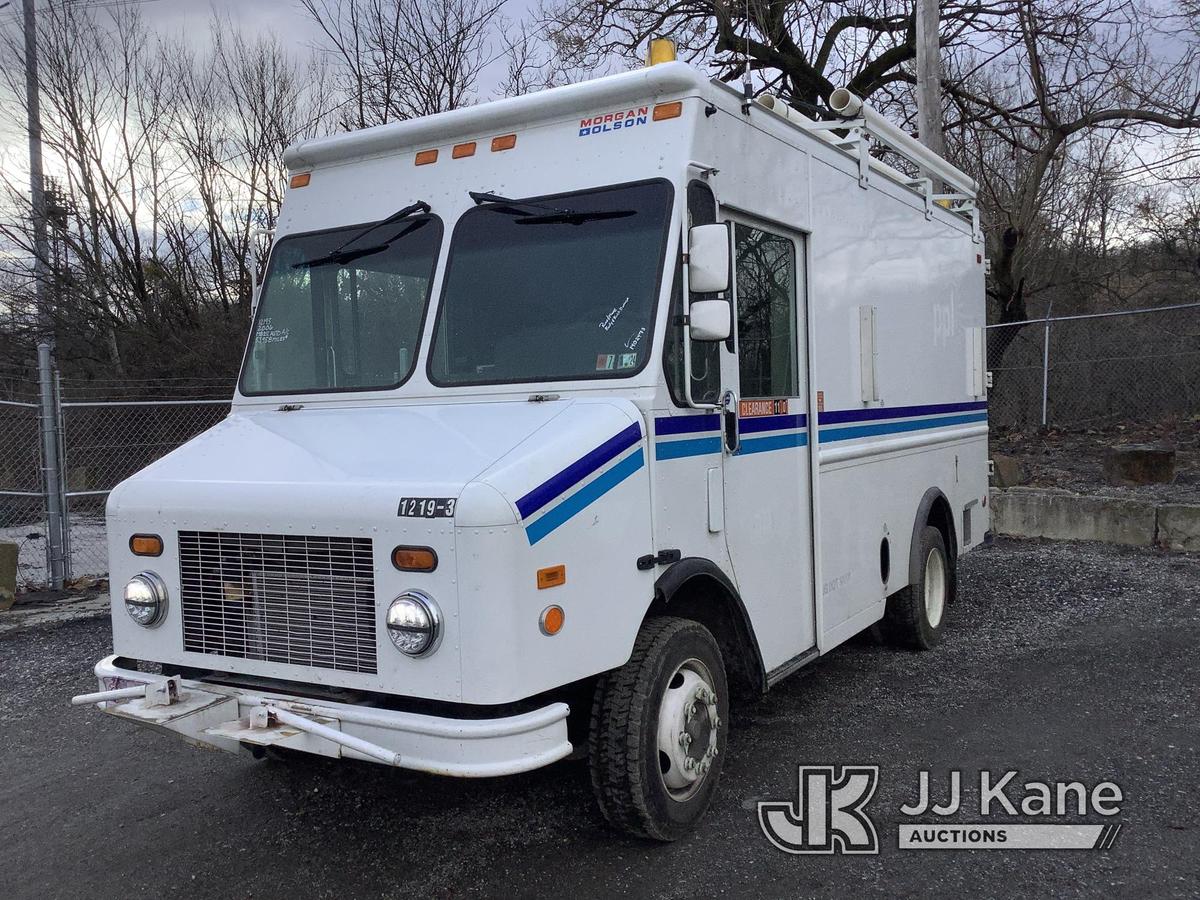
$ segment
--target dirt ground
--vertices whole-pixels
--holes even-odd
[[[1144,425],[1124,424],[1081,428],[1017,429],[992,428],[990,450],[993,455],[1002,454],[1016,458],[1024,469],[1025,485],[1066,489],[1079,494],[1125,497],[1173,503],[1200,503],[1200,415],[1189,418]],[[1172,484],[1136,485],[1111,485],[1103,477],[1103,456],[1109,448],[1129,445],[1152,445],[1176,449],[1176,477]]]

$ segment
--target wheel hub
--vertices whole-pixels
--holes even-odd
[[[717,755],[717,741],[720,723],[717,700],[710,673],[700,660],[688,659],[676,669],[664,691],[659,710],[657,740],[660,772],[668,792],[677,800],[687,799],[699,788]]]
[[[926,560],[924,586],[924,597],[927,620],[931,628],[937,628],[941,621],[944,614],[948,582],[946,564],[944,556],[935,548],[930,550]]]

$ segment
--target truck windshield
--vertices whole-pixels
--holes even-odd
[[[241,388],[246,395],[305,393],[396,388],[410,376],[415,361],[423,317],[442,232],[441,221],[433,216],[418,216],[391,225],[379,232],[387,246],[371,246],[368,253],[332,252],[362,230],[361,226],[282,238],[273,251],[243,369]]]
[[[429,366],[430,380],[441,385],[509,383],[628,376],[640,370],[648,359],[653,320],[670,217],[672,187],[664,180],[543,198],[534,202],[486,203],[464,213],[454,231]]]

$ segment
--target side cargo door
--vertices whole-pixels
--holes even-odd
[[[808,373],[803,236],[777,225],[732,215],[734,253],[735,353],[722,352],[722,383],[724,390],[724,485],[726,540],[738,587],[754,623],[767,672],[786,666],[816,646],[813,565],[808,403]]]

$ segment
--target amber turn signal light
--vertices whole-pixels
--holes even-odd
[[[392,551],[392,561],[395,568],[401,571],[418,572],[431,572],[435,570],[438,563],[437,554],[432,548],[424,547],[398,546]]]
[[[292,188],[301,188],[306,186],[310,183],[311,177],[311,173],[300,173],[292,175],[289,182],[289,186]]]
[[[157,557],[163,553],[163,541],[158,535],[148,534],[134,534],[129,540],[129,546],[132,553],[139,556]]]
[[[537,586],[538,590],[555,587],[566,583],[566,576],[565,565],[560,565],[544,568],[537,570]]]
[[[556,605],[553,605],[546,608],[541,614],[539,622],[539,626],[542,633],[548,636],[553,636],[560,632],[565,621],[565,614],[562,608]]]

